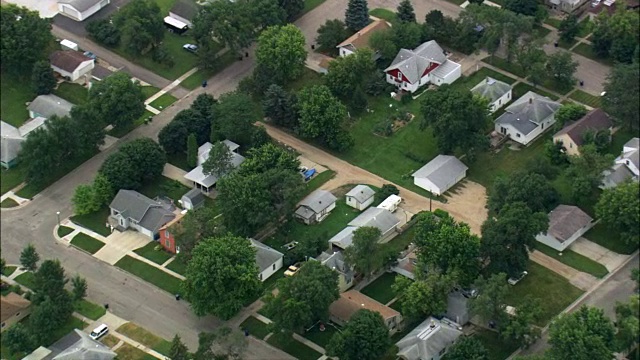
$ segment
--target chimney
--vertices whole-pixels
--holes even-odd
[[[532,104],[533,98],[534,97],[530,97],[529,100],[529,104]]]
[[[361,36],[361,32],[359,32],[357,34],[359,38]]]
[[[430,328],[433,328],[431,329],[435,328],[436,325],[434,320],[432,319],[430,324]]]

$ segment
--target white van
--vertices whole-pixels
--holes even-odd
[[[90,337],[95,340],[97,340],[101,337],[108,333],[108,329],[107,325],[103,324],[96,328],[90,333]]]

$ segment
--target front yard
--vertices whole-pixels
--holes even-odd
[[[252,316],[249,317],[239,325],[242,330],[247,330],[249,334],[259,339],[263,339],[271,332],[268,327],[268,325],[263,322]]]
[[[136,324],[130,322],[124,324],[119,327],[116,331],[166,356],[170,354],[171,342],[159,337],[145,329],[136,325]]]
[[[145,281],[150,283],[172,294],[176,294],[180,293],[181,284],[181,280],[155,267],[133,258],[129,256],[125,256],[114,265],[140,278]]]
[[[391,289],[391,287],[394,283],[397,274],[393,272],[385,272],[384,274],[368,285],[361,290],[361,293],[383,304],[386,304],[393,299],[395,295]]]
[[[157,264],[161,265],[171,258],[173,255],[163,250],[160,244],[156,241],[152,241],[143,247],[134,250],[135,253]],[[160,247],[160,249],[156,250],[157,247]]]
[[[0,194],[3,194],[13,189],[19,185],[24,182],[25,174],[26,169],[24,165],[20,164],[10,169],[5,169],[4,167],[0,167]]]
[[[20,127],[29,117],[26,103],[32,101],[36,96],[30,86],[31,82],[29,78],[16,76],[5,72],[0,72],[0,117],[3,121],[16,127]]]
[[[110,229],[104,225],[107,223],[110,212],[109,208],[105,206],[96,212],[84,215],[76,215],[71,217],[70,219],[72,222],[85,228],[93,231],[105,237],[110,235]]]
[[[105,245],[103,242],[96,239],[86,234],[82,233],[78,233],[78,234],[74,236],[70,243],[74,246],[87,252],[91,254],[95,254],[98,251]]]
[[[300,360],[316,360],[322,356],[321,354],[302,343],[296,340],[290,335],[286,335],[283,333],[275,333],[266,341],[270,344],[278,348],[295,357]]]
[[[575,269],[592,275],[598,278],[602,278],[608,274],[608,271],[605,266],[597,262],[575,252],[567,249],[560,256],[558,251],[537,241],[535,249],[569,266]]]
[[[156,109],[161,111],[169,106],[178,100],[174,96],[168,93],[165,93],[149,104],[152,107]]]
[[[146,109],[142,116],[136,120],[130,125],[126,127],[116,128],[109,130],[107,134],[114,137],[119,138],[123,137],[136,128],[144,124],[145,120],[152,119],[154,114]]]
[[[101,317],[106,314],[106,309],[103,307],[83,299],[74,302],[74,310],[80,314],[92,320],[97,320]]]
[[[319,325],[315,325],[313,328],[301,335],[309,340],[322,347],[326,349],[331,339],[335,334],[339,332],[338,328],[332,324],[325,324],[325,330],[320,332]]]
[[[577,89],[569,95],[569,99],[570,98],[586,105],[590,106],[594,108],[601,108],[601,97],[592,95],[578,89]]]
[[[628,255],[633,253],[639,247],[632,245],[628,245],[623,242],[619,235],[608,229],[602,223],[598,223],[587,232],[583,237],[616,253]]]

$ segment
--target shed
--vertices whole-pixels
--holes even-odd
[[[197,189],[192,189],[186,193],[181,197],[180,202],[182,203],[182,207],[187,210],[192,210],[204,204],[205,198],[202,192]]]
[[[448,155],[440,155],[412,174],[415,185],[424,189],[436,195],[441,195],[465,177],[468,167],[455,157]]]
[[[364,185],[357,185],[346,194],[346,204],[358,210],[362,211],[372,204],[375,199],[375,191],[368,186]]]
[[[568,247],[576,240],[590,229],[594,225],[591,217],[579,208],[575,206],[561,204],[549,213],[549,227],[546,233],[543,233],[536,236],[536,240],[558,251],[562,251]]]

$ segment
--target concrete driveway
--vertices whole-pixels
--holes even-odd
[[[151,241],[149,238],[135,231],[130,231],[120,232],[114,229],[114,232],[106,238],[105,246],[94,254],[95,257],[108,263],[113,265],[124,256],[131,251],[144,246]]]
[[[627,256],[616,253],[593,242],[583,237],[581,237],[573,243],[570,247],[571,250],[605,266],[609,272],[614,270],[628,258]]]
[[[594,276],[577,270],[567,265],[536,250],[534,250],[530,255],[530,259],[565,278],[574,286],[584,291],[587,291],[593,287],[598,281]]]

